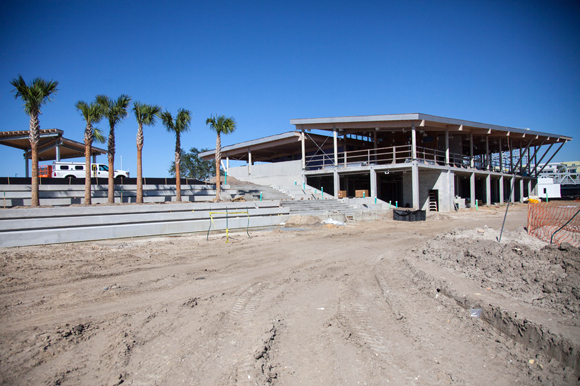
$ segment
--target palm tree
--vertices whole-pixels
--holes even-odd
[[[107,96],[101,95],[97,96],[97,102],[104,108],[104,117],[108,119],[110,127],[108,141],[108,166],[109,170],[108,185],[108,203],[114,203],[114,170],[115,146],[115,126],[128,116],[127,108],[131,100],[129,96],[123,94],[114,101]]]
[[[221,187],[220,165],[221,163],[221,134],[229,134],[235,131],[236,125],[233,117],[227,118],[223,115],[219,116],[210,116],[206,121],[206,125],[209,125],[210,129],[217,133],[216,146],[215,152],[216,174],[216,201],[220,201]]]
[[[181,151],[180,145],[181,143],[180,137],[182,133],[189,131],[190,127],[189,127],[191,120],[191,111],[179,108],[175,121],[171,114],[167,111],[161,114],[161,119],[168,132],[174,132],[176,136],[175,155],[175,165],[176,187],[176,201],[181,202],[181,188],[180,173]]]
[[[46,103],[52,100],[52,96],[57,93],[58,81],[46,81],[38,77],[28,84],[24,81],[21,75],[20,75],[11,81],[11,85],[14,86],[15,98],[21,98],[24,102],[24,109],[26,113],[30,118],[29,129],[29,139],[31,147],[32,168],[31,189],[31,206],[35,207],[39,206],[38,162],[38,145],[40,134],[39,114],[41,114],[40,107]]]
[[[160,116],[161,107],[157,105],[149,105],[136,101],[134,103],[133,110],[138,123],[137,146],[137,196],[136,203],[143,203],[142,167],[142,151],[144,143],[143,125],[155,125],[155,118]]]
[[[96,101],[89,104],[83,101],[78,101],[75,105],[76,109],[81,113],[86,123],[84,135],[85,151],[85,194],[84,205],[91,205],[91,162],[90,160],[92,142],[96,139],[100,142],[104,142],[104,137],[101,132],[94,128],[93,125],[99,122],[103,117],[103,107],[98,103]]]

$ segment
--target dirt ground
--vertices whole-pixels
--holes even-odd
[[[525,232],[527,206],[511,206],[501,244],[496,241],[505,209],[494,208],[428,216],[427,221],[410,223],[383,220],[335,225],[312,225],[256,231],[232,233],[226,245],[224,234],[200,235],[126,239],[83,243],[0,249],[0,385],[371,385],[483,385],[578,384],[579,374],[534,343],[519,343],[484,320],[495,304],[514,318],[527,316],[523,323],[541,323],[543,332],[554,331],[577,345],[579,339],[580,255],[576,247],[553,248],[527,236]]]

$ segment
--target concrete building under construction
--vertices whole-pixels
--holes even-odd
[[[567,141],[573,138],[561,135],[417,113],[401,114],[303,119],[290,120],[297,130],[240,143],[222,148],[222,155],[228,176],[265,185],[308,185],[337,197],[355,197],[359,193],[404,207],[443,212],[452,210],[454,206],[487,205],[518,201],[529,195],[536,195],[537,176],[541,172],[535,165],[548,164]],[[246,166],[230,167],[229,160],[246,161]],[[212,160],[216,152],[208,151],[199,155],[206,160]]]

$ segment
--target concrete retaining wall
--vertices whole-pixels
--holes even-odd
[[[230,168],[228,175],[236,178],[240,180],[265,185],[287,185],[297,181],[298,184],[301,184],[303,180],[302,171],[302,160],[291,161],[274,163],[257,164],[251,166],[251,173],[249,173],[248,166],[234,167]]]
[[[188,203],[161,205],[132,205],[55,208],[36,208],[8,209],[0,211],[0,247],[5,247],[88,241],[93,240],[200,232],[206,232],[211,226],[211,230],[225,230],[227,225],[228,229],[243,229],[278,225],[289,218],[289,209],[280,207],[279,201],[264,201],[252,203],[243,202],[235,203],[206,203],[192,204]]]

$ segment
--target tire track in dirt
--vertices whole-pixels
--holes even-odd
[[[377,328],[376,318],[377,308],[373,314],[365,304],[367,299],[361,292],[357,291],[351,296],[357,300],[341,300],[339,306],[338,319],[342,321],[349,333],[355,335],[371,352],[375,356],[386,364],[386,372],[389,379],[397,384],[415,384],[414,379],[409,369],[403,368],[397,365],[397,363],[404,363],[398,354],[403,348],[395,341],[400,341],[400,336],[395,340],[389,336],[397,334],[395,325],[397,321],[387,312],[380,310],[382,330]],[[385,326],[388,332],[385,331]]]
[[[223,326],[225,331],[229,331],[229,335],[233,335],[240,342],[239,357],[234,361],[233,368],[229,372],[225,384],[238,385],[270,384],[277,375],[273,368],[269,363],[269,352],[277,333],[276,321],[267,323],[265,329],[263,321],[256,320],[256,311],[264,296],[264,292],[273,288],[272,284],[265,284],[259,282],[251,285],[240,294],[229,312],[228,324],[234,327]]]

